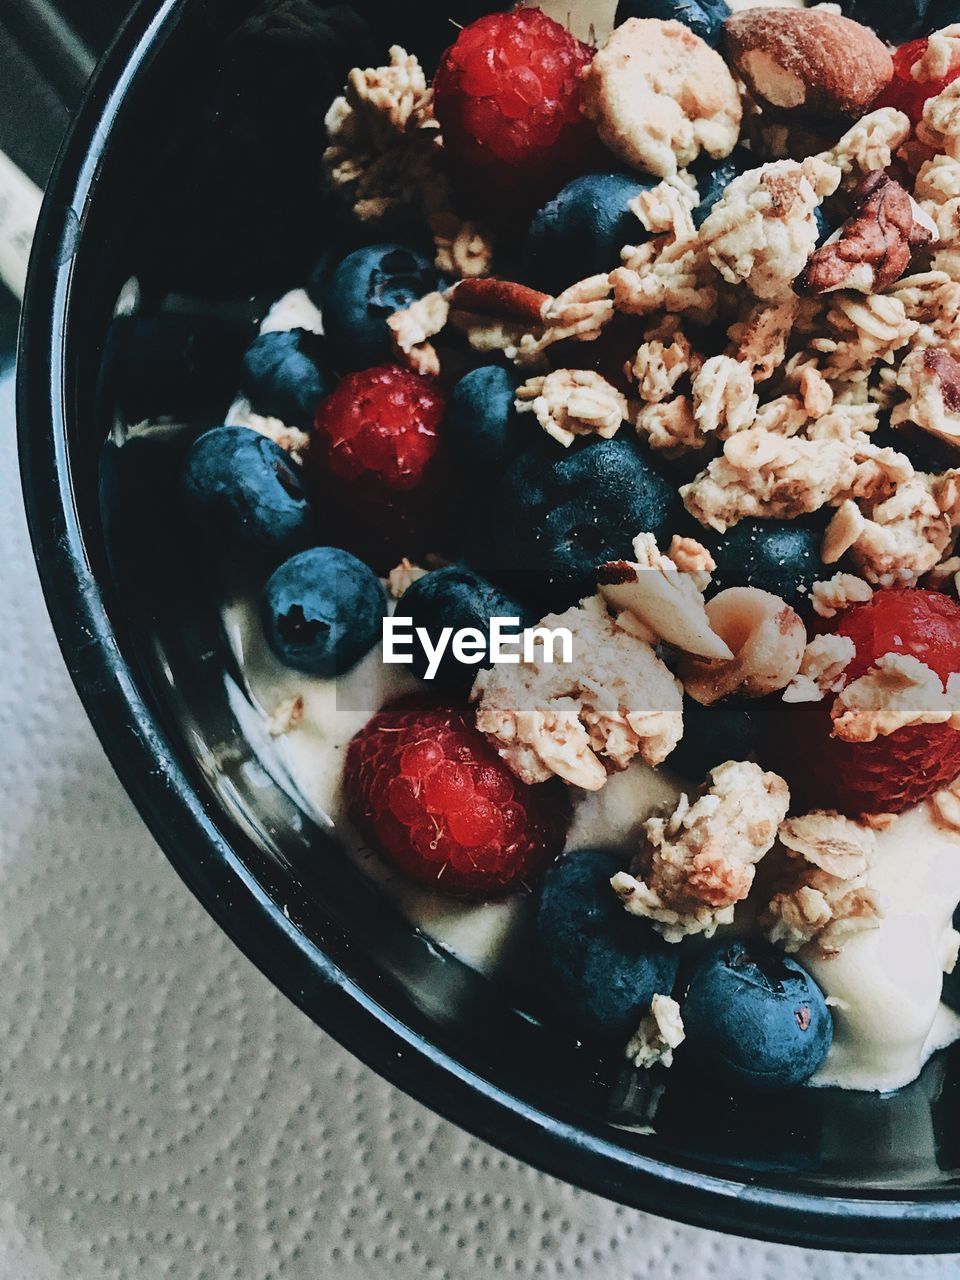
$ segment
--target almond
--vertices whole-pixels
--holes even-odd
[[[857,22],[820,9],[750,9],[734,15],[725,24],[726,47],[731,64],[763,106],[780,113],[802,110],[807,120],[836,121],[863,115],[894,75],[890,52],[872,32]]]

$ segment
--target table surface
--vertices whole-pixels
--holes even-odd
[[[490,1275],[627,1280],[733,1276],[743,1280],[910,1280],[957,1276],[960,1257],[885,1259],[756,1244],[659,1220],[585,1194],[508,1158],[433,1115],[362,1066],[286,1001],[223,935],[179,880],[149,835],[110,769],[65,672],[43,605],[25,529],[16,470],[12,377],[0,379],[0,753],[0,1280],[117,1280],[174,1277],[194,1280],[473,1280]]]

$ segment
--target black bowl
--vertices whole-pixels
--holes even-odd
[[[129,421],[161,405],[200,426],[217,420],[230,396],[230,368],[259,308],[250,297],[303,278],[317,239],[335,240],[341,231],[313,197],[306,219],[300,205],[316,167],[318,121],[360,33],[342,14],[337,29],[318,25],[312,0],[247,5],[231,0],[167,0],[137,9],[100,69],[58,163],[38,230],[24,314],[19,395],[23,478],[34,545],[49,608],[73,679],[116,770],[179,874],[238,945],[303,1010],[376,1070],[435,1110],[515,1155],[581,1186],[645,1210],[736,1233],[823,1247],[920,1252],[960,1249],[960,1052],[940,1054],[915,1085],[889,1097],[807,1089],[775,1100],[731,1096],[676,1077],[635,1082],[541,1017],[534,1001],[467,970],[412,930],[257,763],[236,721],[236,689],[208,583],[176,514],[172,488],[182,436],[129,431]],[[449,16],[467,20],[479,5],[369,5],[378,43],[407,42],[435,57]],[[122,286],[136,276],[145,328],[114,312]],[[199,302],[232,292],[228,306]],[[271,192],[271,174],[289,185]]]

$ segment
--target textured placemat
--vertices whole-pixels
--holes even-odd
[[[586,1195],[509,1159],[432,1115],[369,1072],[287,1003],[227,940],[186,890],[146,832],[102,754],[65,673],[42,603],[28,544],[17,484],[10,378],[0,384],[0,977],[0,1280],[152,1280],[167,1277],[201,1280],[471,1280],[489,1276],[577,1277],[604,1280],[734,1277],[738,1280],[896,1280],[956,1276],[960,1258],[880,1259],[759,1245],[663,1222]]]

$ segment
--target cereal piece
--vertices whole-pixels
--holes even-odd
[[[878,362],[892,363],[898,352],[912,341],[920,327],[917,321],[909,319],[904,303],[900,298],[887,295],[863,295],[840,293],[833,295],[827,317],[827,326],[831,336],[813,338],[810,347],[829,356],[824,369],[829,377],[852,369],[869,370]]]
[[[688,575],[696,584],[699,590],[705,590],[716,567],[715,561],[708,549],[693,538],[674,534],[667,554],[680,571]]]
[[[719,432],[725,436],[747,429],[755,420],[759,401],[749,366],[721,354],[706,361],[692,383],[694,415],[701,432]]]
[[[930,243],[934,236],[929,221],[903,187],[881,170],[865,176],[853,191],[854,211],[838,234],[814,252],[794,285],[799,294],[819,295],[845,288],[868,294],[886,290],[906,272],[917,249]]]
[[[868,173],[889,168],[897,151],[912,134],[910,119],[902,112],[892,107],[885,107],[865,115],[845,133],[831,149],[820,154],[819,159],[840,169],[845,180],[850,179],[857,181]]]
[[[937,565],[951,544],[954,529],[960,525],[960,502],[958,498],[959,472],[948,472],[938,475],[916,474],[898,486],[891,496],[875,504],[865,503],[863,528],[850,548],[851,558],[861,574],[871,583],[884,587],[911,585]]]
[[[796,612],[779,597],[756,588],[736,587],[722,591],[705,605],[706,620],[713,633],[726,643],[732,656],[725,658],[698,657],[691,653],[681,655],[677,669],[686,693],[700,704],[708,706],[734,694],[746,697],[760,697],[784,689],[800,671],[806,644],[806,629]]]
[[[650,818],[645,824],[642,846],[629,873],[618,873],[611,882],[628,912],[651,921],[654,928],[672,943],[695,933],[711,937],[720,925],[732,923],[735,905],[746,898],[754,881],[756,866],[772,846],[789,805],[789,790],[782,778],[748,762],[728,762],[714,769],[693,804],[684,794],[670,816]]]
[[[440,360],[429,339],[442,332],[449,318],[450,306],[443,293],[434,292],[415,300],[409,307],[395,312],[387,318],[387,324],[391,332],[391,340],[395,351],[405,365],[422,376],[437,377],[440,372]]]
[[[489,231],[479,223],[462,219],[452,212],[444,211],[430,216],[428,221],[435,243],[435,264],[438,270],[448,275],[463,278],[484,277],[490,275],[494,254],[494,247]]]
[[[650,448],[669,457],[676,457],[685,453],[700,451],[706,444],[706,438],[700,429],[693,412],[693,402],[691,397],[683,395],[662,403],[655,403],[643,407],[636,417],[636,428],[639,435],[645,439]]]
[[[585,71],[583,79],[583,112],[595,125],[602,141],[621,161],[666,179],[692,163],[702,151],[717,159],[728,156],[738,141],[742,110],[736,83],[722,58],[686,26],[674,21],[630,19],[616,28]]]
[[[788,856],[776,888],[759,920],[768,940],[791,954],[812,943],[822,957],[838,954],[850,936],[878,926],[883,913],[880,902],[868,883],[869,871],[877,853],[876,838],[869,827],[834,813],[818,811],[783,821],[778,838]]]
[[[936,825],[942,829],[954,835],[960,835],[960,779],[957,779],[948,787],[937,792],[931,797],[930,804],[933,818]],[[956,957],[954,957],[954,967],[956,963]]]
[[[805,10],[776,10],[760,7],[733,16],[725,23],[726,49],[732,66],[764,107],[784,111],[802,111],[805,120],[834,121],[845,117],[856,118],[866,112],[893,75],[893,63],[888,49],[867,27],[821,8]]]
[[[668,995],[654,994],[651,1004],[650,1012],[643,1018],[637,1031],[628,1044],[625,1057],[636,1069],[649,1069],[657,1064],[667,1068],[672,1065],[674,1051],[686,1038],[679,1004]]]
[[[807,643],[799,672],[783,692],[783,701],[789,703],[814,702],[823,700],[827,692],[837,692],[843,687],[845,670],[856,655],[856,646],[850,637],[825,633],[815,637]]]
[[[623,250],[624,265],[610,273],[609,282],[612,290],[615,310],[632,315],[649,315],[663,311],[676,314],[690,313],[700,323],[710,323],[717,309],[718,295],[716,278],[700,236],[696,235],[678,240],[671,236],[656,238],[641,246],[629,246]]]
[[[310,447],[310,434],[298,428],[290,426],[279,419],[254,413],[248,401],[242,399],[234,402],[225,418],[226,425],[243,426],[258,432],[276,443],[289,454],[294,462],[301,465]]]
[[[906,726],[949,723],[953,728],[960,728],[960,675],[950,675],[945,689],[939,675],[912,654],[891,652],[881,656],[866,674],[848,684],[839,694],[831,710],[832,735],[847,742],[871,742],[880,736],[887,736]]]
[[[647,404],[659,404],[671,397],[677,384],[683,376],[689,373],[696,374],[702,362],[693,350],[683,331],[677,328],[672,341],[668,343],[656,338],[647,340],[639,347],[635,356],[625,367],[626,376],[635,384],[638,396]]]
[[[840,181],[840,170],[813,158],[802,163],[784,161],[767,164],[734,180],[701,227],[700,237],[714,266],[730,284],[745,284],[755,297],[770,301],[784,298],[816,248],[819,232],[814,212],[825,196],[834,193]]]
[[[682,652],[712,659],[732,659],[732,651],[710,626],[698,580],[682,571],[673,558],[659,552],[653,534],[643,533],[633,543],[635,562],[619,561],[606,563],[599,568],[597,578],[599,592],[616,614],[619,625],[650,642],[665,642]],[[699,551],[709,558],[703,547]]]
[[[891,426],[897,426],[909,421],[932,436],[951,444],[960,445],[960,363],[946,351],[930,348],[911,352],[901,364],[897,379],[899,387],[906,393],[907,399],[896,406],[891,416]]]
[[[938,95],[929,99],[924,106],[923,117],[916,130],[918,140],[936,152],[942,152],[954,160],[960,160],[960,81],[954,80]]]
[[[616,434],[628,412],[627,399],[599,374],[590,370],[561,369],[529,380],[517,389],[515,406],[518,413],[532,412],[543,430],[565,447],[569,447],[578,435],[594,434],[607,440]]]
[[[845,499],[837,509],[825,532],[821,550],[821,558],[825,564],[835,564],[854,546],[866,527],[866,520],[856,503],[851,499]]]
[[[611,285],[606,275],[600,274],[578,282],[543,304],[539,318],[543,328],[542,336],[536,341],[530,340],[523,345],[526,354],[542,351],[557,342],[573,339],[583,342],[595,341],[614,315],[614,303],[611,298]]]
[[[638,755],[646,764],[658,765],[671,753],[682,735],[682,698],[679,684],[647,643],[617,626],[599,595],[563,613],[544,618],[540,627],[569,629],[573,638],[573,662],[502,664],[478,673],[470,698],[477,703],[476,723],[513,771],[526,782],[542,782],[554,775],[587,790],[600,790],[607,780],[607,769],[623,770]]]
[[[923,53],[911,67],[911,77],[920,84],[935,80],[943,80],[960,69],[960,25],[952,24],[942,29],[934,32],[930,35]]]
[[[783,395],[759,407],[753,425],[756,429],[785,436],[793,436],[804,430],[810,422],[810,415],[799,396]]]
[[[798,299],[791,294],[774,304],[754,302],[743,318],[728,329],[728,335],[735,349],[728,354],[750,366],[755,382],[762,382],[771,378],[784,362],[788,345],[801,305]]]

